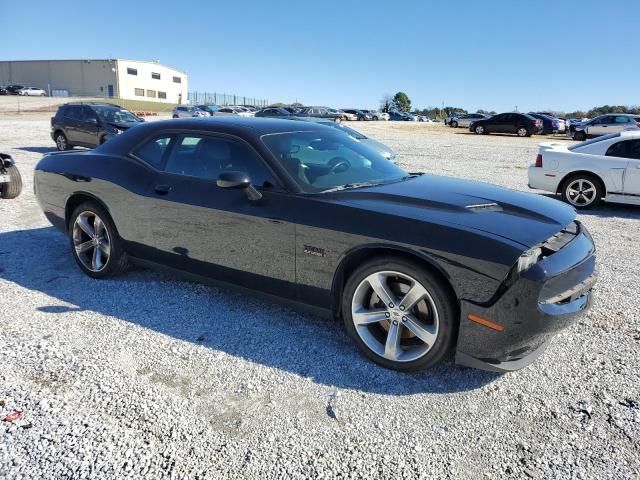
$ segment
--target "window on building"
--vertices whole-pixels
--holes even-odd
[[[152,79],[155,79],[160,80],[161,78],[161,77],[160,73],[158,73],[152,72],[151,75]]]
[[[138,74],[137,69],[133,68],[127,68],[127,74],[134,75],[138,76],[136,75]]]
[[[144,97],[144,89],[139,88],[135,88],[134,90],[135,96],[140,96]]]
[[[152,98],[156,98],[156,91],[154,90],[147,90],[146,93],[147,95],[145,96]]]
[[[166,99],[167,97],[167,96],[166,92],[158,91],[157,94],[159,99]]]
[[[173,78],[173,82],[176,83],[181,83],[181,77],[174,76]]]

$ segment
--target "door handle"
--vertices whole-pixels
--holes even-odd
[[[169,193],[171,191],[171,187],[168,185],[157,185],[154,187],[154,191],[158,194],[161,195],[165,195]]]

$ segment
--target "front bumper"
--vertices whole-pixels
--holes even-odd
[[[500,295],[488,305],[479,305],[466,301],[461,301],[461,315],[456,357],[457,364],[493,371],[504,372],[520,369],[532,363],[542,354],[555,335],[575,322],[579,316],[589,308],[593,300],[592,288],[596,280],[595,267],[595,247],[589,233],[578,222],[575,237],[555,252],[551,252],[531,268],[509,284],[505,284]],[[492,321],[495,329],[470,320],[469,315]],[[542,245],[550,245],[551,239]]]

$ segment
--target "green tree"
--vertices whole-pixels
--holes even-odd
[[[408,96],[404,92],[400,91],[394,95],[393,99],[393,103],[396,109],[401,112],[409,112],[411,108],[411,102]]]

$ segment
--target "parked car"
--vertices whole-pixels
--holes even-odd
[[[256,112],[255,115],[257,117],[290,117],[293,115],[289,111],[283,108],[275,107],[268,107],[270,108],[265,108]]]
[[[201,109],[197,106],[193,105],[177,105],[172,111],[172,119],[182,118],[201,117],[205,117],[210,116],[210,112]]]
[[[573,139],[580,141],[611,133],[620,132],[630,128],[636,128],[640,127],[640,115],[628,114],[608,114],[599,116],[591,120],[578,124],[573,127]]]
[[[334,110],[327,107],[303,107],[294,115],[301,117],[329,118],[339,121],[346,120],[346,116],[343,114],[341,114]]]
[[[515,134],[521,137],[527,137],[542,132],[542,120],[534,118],[529,115],[520,113],[501,113],[493,116],[489,118],[475,121],[470,124],[469,130],[478,134],[498,133]]]
[[[255,116],[256,109],[253,107],[249,107],[237,105],[231,105],[227,108],[231,108],[237,115],[247,117],[251,117]]]
[[[51,136],[56,144],[57,149],[61,151],[71,149],[76,146],[93,148],[118,135],[132,127],[145,121],[118,105],[97,103],[68,103],[59,107],[55,116],[51,118]]]
[[[249,117],[253,117],[255,114],[241,107],[235,106],[227,106],[219,109],[215,114],[215,116],[234,116]]]
[[[16,167],[14,159],[8,154],[0,153],[0,198],[5,199],[14,199],[21,193],[22,187],[22,181],[20,173],[17,167]]]
[[[372,120],[372,116],[367,112],[361,111],[363,110],[353,109],[342,109],[342,111],[348,114],[353,115],[354,115],[356,120],[359,121],[365,121]]]
[[[393,111],[388,113],[390,122],[391,121],[409,121],[410,119],[407,114],[402,112]]]
[[[559,121],[557,118],[551,117],[547,115],[531,112],[529,112],[528,115],[534,118],[538,119],[542,121],[542,129],[541,134],[548,135],[558,133],[559,129]]]
[[[485,115],[477,113],[472,113],[470,114],[457,114],[450,117],[448,123],[450,127],[454,128],[463,127],[467,128],[475,121],[485,119],[490,117]]]
[[[329,120],[310,117],[291,117],[291,119],[312,122],[331,127],[346,134],[368,146],[393,163],[397,165],[398,164],[397,155],[393,149],[382,143],[370,138],[341,122],[337,122]]]
[[[389,114],[385,112],[380,112],[376,110],[361,110],[364,112],[370,115],[371,115],[373,121],[384,120],[389,120]]]
[[[7,92],[12,95],[18,95],[20,90],[21,90],[26,87],[25,86],[17,84],[11,84],[13,85],[8,85],[6,88]]]
[[[201,105],[196,105],[196,107],[212,116],[223,107],[213,104],[199,104]]]
[[[34,87],[27,87],[23,88],[18,91],[18,95],[25,96],[47,96],[47,95],[46,91],[40,88]]]
[[[543,115],[549,116],[553,119],[557,120],[557,130],[556,128],[557,133],[565,133],[566,131],[567,126],[567,122],[565,118],[558,117],[557,115],[552,112],[534,112]]]
[[[610,202],[640,205],[640,130],[630,130],[610,134],[570,146],[563,143],[544,143],[540,145],[536,161],[528,169],[529,187],[547,191],[558,194],[567,202],[579,209],[595,207],[601,200]]]
[[[0,87],[0,95],[8,95],[9,93],[6,88],[7,87],[1,86]]]
[[[298,107],[284,106],[286,107],[281,107],[288,111],[290,113],[294,115],[301,109]]]
[[[551,199],[466,180],[408,173],[351,137],[321,125],[277,119],[182,119],[170,122],[149,122],[126,132],[92,152],[46,155],[36,166],[34,178],[36,197],[49,221],[68,236],[71,255],[80,270],[96,280],[124,273],[129,263],[167,268],[209,281],[238,285],[313,306],[318,311],[341,318],[349,335],[365,356],[385,367],[409,372],[434,366],[455,349],[458,364],[498,371],[514,370],[530,364],[543,352],[553,337],[588,309],[595,277],[595,246],[585,227],[576,220],[575,209]]]

